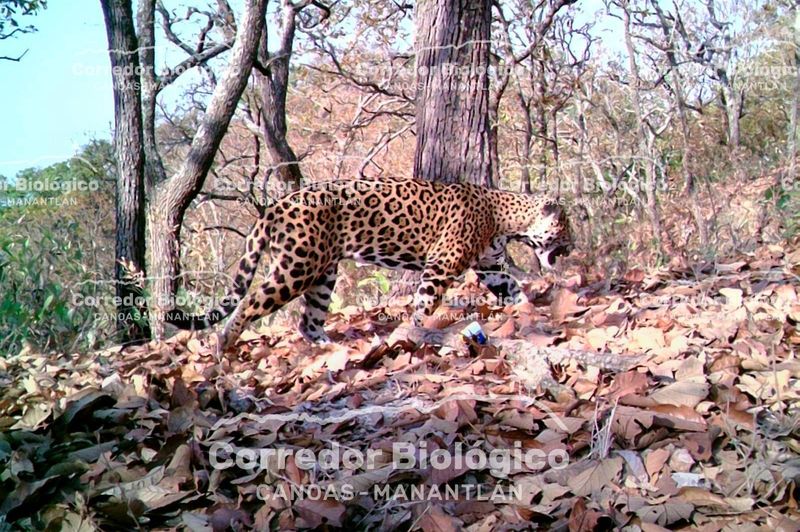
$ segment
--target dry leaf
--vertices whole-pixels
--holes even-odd
[[[575,495],[582,497],[586,497],[601,490],[605,486],[616,480],[621,471],[623,460],[620,458],[607,458],[602,460],[590,462],[588,466],[579,473],[570,477],[567,482],[567,484]]]
[[[297,513],[299,518],[298,525],[305,528],[315,528],[324,525],[339,527],[343,525],[346,508],[341,502],[334,500],[311,498],[303,498],[293,505],[293,507]]]
[[[442,509],[440,505],[435,504],[431,504],[425,508],[421,517],[416,522],[416,526],[420,528],[423,532],[458,532],[461,528],[461,522],[448,514]]]
[[[651,393],[648,397],[659,404],[665,404],[679,406],[687,406],[693,408],[703,400],[707,398],[709,386],[706,382],[684,381],[680,381],[670,384]]]
[[[571,315],[584,311],[587,308],[577,304],[578,295],[568,289],[563,288],[558,290],[550,306],[552,318],[555,322],[560,323],[564,322]]]

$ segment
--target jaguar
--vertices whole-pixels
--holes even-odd
[[[301,335],[311,343],[329,344],[324,325],[336,281],[338,263],[344,259],[390,268],[421,271],[420,281],[414,295],[413,324],[418,325],[431,314],[454,279],[471,267],[490,292],[506,301],[524,301],[525,297],[515,279],[505,271],[507,243],[521,241],[533,249],[542,267],[553,268],[557,257],[568,253],[572,247],[570,229],[565,210],[558,200],[546,195],[533,195],[497,190],[465,183],[446,184],[413,179],[383,178],[379,180],[344,180],[312,185],[286,195],[266,208],[249,233],[229,292],[213,310],[201,315],[192,315],[176,308],[166,313],[166,321],[182,329],[198,330],[210,327],[230,315],[218,342],[222,350],[230,347],[251,322],[276,311],[296,298],[303,296],[304,309],[299,325]],[[270,257],[264,283],[250,291],[260,258],[266,250]]]

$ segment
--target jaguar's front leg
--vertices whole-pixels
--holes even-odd
[[[421,281],[414,297],[415,310],[413,318],[413,322],[415,326],[422,326],[424,319],[432,314],[441,301],[442,297],[444,293],[453,281],[453,275],[444,268],[438,265],[433,265],[425,269],[422,274]]]
[[[508,273],[503,271],[498,266],[475,271],[478,278],[498,299],[501,305],[506,306],[506,305],[522,303],[527,301],[527,298],[522,291],[516,279]]]
[[[528,301],[521,289],[517,280],[505,270],[507,263],[506,246],[509,240],[504,236],[499,236],[494,239],[484,252],[474,269],[479,279],[498,299],[502,305],[515,304]]]

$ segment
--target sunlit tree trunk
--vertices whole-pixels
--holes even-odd
[[[179,171],[167,180],[155,186],[149,214],[149,240],[153,261],[151,289],[154,309],[151,313],[151,324],[157,337],[163,336],[164,316],[172,306],[171,298],[174,294],[179,273],[180,231],[184,216],[191,202],[201,190],[218,148],[245,88],[253,65],[259,40],[263,30],[267,0],[249,0],[246,4],[244,17],[238,26],[237,36],[229,60],[227,71],[216,87]]]
[[[446,182],[467,182],[490,185],[491,175],[488,68],[490,44],[491,4],[490,0],[422,0],[417,4],[416,21],[417,32],[416,49],[417,84],[416,107],[416,129],[417,141],[414,162],[414,177]]]

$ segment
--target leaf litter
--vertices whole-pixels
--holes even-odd
[[[278,326],[247,332],[233,351],[219,358],[209,337],[182,333],[165,342],[79,354],[42,354],[25,351],[0,361],[0,528],[91,531],[133,529],[211,531],[357,528],[379,530],[520,530],[532,528],[654,530],[682,528],[798,529],[797,484],[800,477],[800,363],[794,353],[800,343],[799,252],[773,247],[723,263],[630,272],[612,282],[574,264],[567,276],[539,278],[524,285],[531,303],[504,307],[443,309],[430,321],[444,330],[416,329],[380,318],[408,312],[408,308],[343,309],[328,321],[333,346],[309,346],[292,329]],[[514,451],[561,457],[561,463],[470,464],[423,461],[421,454]],[[466,341],[458,333],[475,317],[490,338],[486,346]],[[329,467],[318,457],[335,449],[355,460],[346,467]],[[456,289],[466,295],[480,292],[470,278]],[[411,450],[411,466],[398,457],[398,447]],[[308,451],[317,459],[310,467],[303,457]]]

